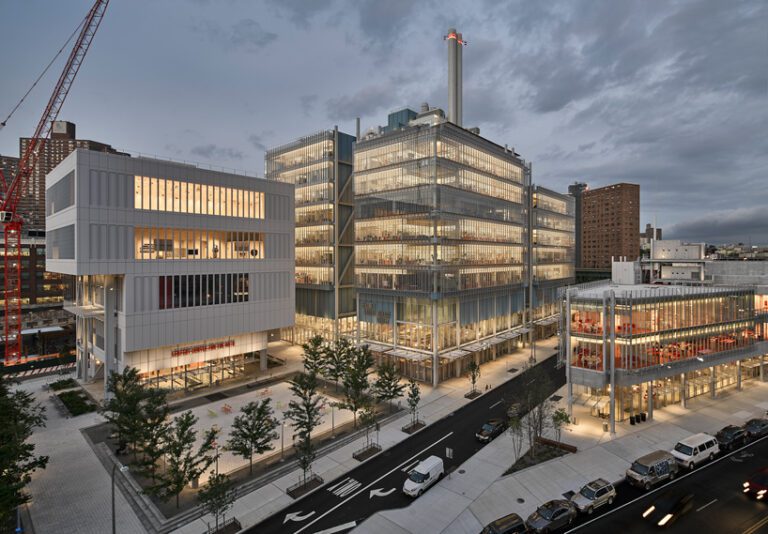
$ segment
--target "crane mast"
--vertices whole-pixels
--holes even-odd
[[[28,189],[29,180],[37,162],[41,150],[50,134],[52,124],[56,119],[105,13],[109,0],[97,0],[90,9],[68,59],[32,137],[19,162],[16,174],[8,183],[0,170],[0,192],[2,199],[0,206],[0,222],[3,226],[5,250],[4,261],[4,288],[5,364],[9,365],[22,357],[21,273],[23,217],[18,212],[19,201],[24,191]]]

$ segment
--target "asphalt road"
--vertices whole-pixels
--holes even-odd
[[[523,372],[412,436],[335,480],[328,481],[325,486],[245,532],[252,533],[308,534],[321,533],[325,534],[347,532],[377,511],[408,506],[413,500],[402,493],[402,487],[410,469],[428,456],[435,455],[443,457],[446,473],[455,469],[484,446],[475,440],[474,434],[486,420],[493,417],[504,417],[507,404],[521,401],[521,393],[527,385],[526,376]],[[556,369],[556,358],[552,357],[539,364],[550,378],[552,393],[565,383],[564,368]],[[446,458],[446,448],[452,449],[452,459]]]
[[[580,517],[569,532],[578,533],[593,533],[616,532],[623,534],[660,531],[689,534],[723,533],[748,534],[768,533],[768,502],[757,501],[742,494],[742,484],[757,470],[768,465],[768,436],[732,453],[717,458],[710,464],[702,464],[693,471],[647,493],[624,483],[617,486],[618,498],[611,507],[604,506],[598,519]],[[641,515],[666,491],[678,495],[693,494],[693,509],[663,529],[645,521]]]

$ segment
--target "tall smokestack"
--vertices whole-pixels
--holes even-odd
[[[448,120],[459,126],[462,126],[462,47],[464,44],[461,34],[454,28],[450,28],[445,38],[448,43]]]
[[[463,76],[462,72],[463,66],[463,43],[462,34],[459,32],[457,42],[457,62],[456,66],[457,78],[457,87],[456,91],[457,105],[457,112],[455,121],[455,125],[462,126],[463,122]]]

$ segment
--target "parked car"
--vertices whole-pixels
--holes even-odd
[[[517,513],[512,513],[510,514],[495,520],[486,526],[481,532],[481,534],[515,534],[528,532],[528,529],[524,520]]]
[[[418,497],[432,485],[438,481],[444,475],[444,468],[443,461],[440,457],[434,456],[430,456],[418,464],[409,474],[408,479],[404,482],[403,491],[406,495],[413,497]]]
[[[671,452],[681,466],[685,467],[691,470],[700,463],[707,460],[711,461],[720,451],[718,442],[716,438],[710,435],[703,433],[698,433],[679,441]]]
[[[475,435],[477,440],[484,443],[488,443],[505,431],[507,427],[507,423],[501,419],[491,419],[487,421]]]
[[[678,463],[673,455],[666,451],[655,451],[637,459],[626,472],[626,481],[632,485],[648,490],[654,485],[660,482],[674,479],[679,469]]]
[[[753,496],[758,500],[768,501],[768,467],[763,467],[746,481],[743,484],[743,492],[749,496]]]
[[[642,516],[645,520],[658,527],[665,527],[670,525],[692,509],[693,505],[693,495],[688,493],[675,493],[669,492],[664,494],[652,503],[652,505],[643,512]]]
[[[588,483],[582,487],[578,493],[571,497],[571,501],[575,505],[579,512],[586,513],[591,516],[595,509],[605,504],[612,504],[616,496],[616,491],[613,484],[601,478]]]
[[[756,439],[768,435],[768,419],[764,418],[754,418],[747,421],[743,427],[748,438],[751,439]]]
[[[733,425],[728,425],[717,432],[716,436],[715,436],[722,450],[732,450],[745,444],[746,440],[746,433],[743,428]]]
[[[538,507],[536,511],[527,518],[526,524],[531,531],[537,533],[548,533],[565,526],[570,525],[577,515],[577,511],[575,506],[571,501],[560,499],[555,499],[547,502]]]

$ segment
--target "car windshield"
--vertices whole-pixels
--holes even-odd
[[[739,428],[733,427],[725,427],[719,432],[718,432],[717,436],[723,438],[729,438],[735,434],[738,429]]]
[[[489,423],[487,423],[482,426],[482,431],[485,432],[489,433],[493,431],[495,426]]]
[[[426,475],[415,470],[410,473],[409,478],[412,482],[418,483],[422,483],[427,480],[427,475]]]
[[[679,443],[675,445],[674,450],[683,454],[689,456],[693,454],[693,448],[687,445],[680,443]]]
[[[586,485],[580,489],[580,494],[590,500],[594,500],[595,498],[595,490]]]
[[[631,470],[641,475],[647,475],[649,471],[648,467],[644,465],[637,462],[634,462],[631,467]]]
[[[554,511],[553,508],[551,508],[546,506],[542,506],[537,509],[538,513],[547,520],[551,520]]]

